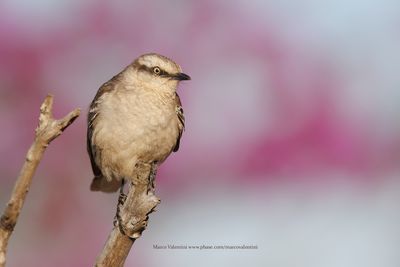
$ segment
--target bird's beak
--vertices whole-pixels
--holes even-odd
[[[191,77],[188,75],[184,73],[179,73],[171,75],[171,78],[174,80],[180,80],[178,81],[187,80],[191,80]]]

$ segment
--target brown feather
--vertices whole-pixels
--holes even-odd
[[[94,158],[97,151],[96,146],[93,145],[91,141],[93,133],[93,128],[96,118],[98,115],[98,108],[97,106],[100,100],[103,95],[110,92],[114,89],[114,85],[119,79],[120,73],[108,81],[101,86],[97,92],[94,99],[91,103],[88,114],[87,142],[87,149],[90,159],[93,173],[95,177],[101,177],[102,174],[100,169],[95,162]]]
[[[181,103],[179,95],[176,93],[175,99],[176,101],[176,111],[179,122],[178,124],[179,134],[175,145],[173,149],[173,152],[177,152],[179,150],[180,142],[181,137],[185,127],[185,121],[184,112]]]

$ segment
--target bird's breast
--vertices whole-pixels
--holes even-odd
[[[164,157],[164,154],[168,154],[174,145],[178,136],[177,117],[175,111],[175,107],[171,101],[151,92],[127,92],[117,92],[102,101],[98,121],[96,127],[97,129],[95,134],[98,141],[103,142],[107,147],[112,146],[113,150],[118,151],[128,150],[129,153],[149,154],[159,153],[158,157]]]

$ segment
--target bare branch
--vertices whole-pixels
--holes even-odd
[[[117,209],[117,219],[105,245],[102,252],[96,260],[95,267],[122,267],[135,240],[140,237],[147,226],[148,216],[153,211],[160,201],[154,194],[154,180],[156,172],[156,165],[142,164],[137,166],[137,177],[131,181],[128,193],[125,199],[121,200]]]
[[[48,95],[41,106],[40,109],[39,123],[35,132],[35,139],[27,153],[26,158],[15,185],[10,199],[0,219],[0,267],[5,267],[7,247],[10,237],[16,224],[27,194],[29,190],[32,178],[45,150],[49,143],[61,134],[80,114],[80,109],[76,109],[60,120],[55,120],[52,115],[53,97],[54,96]]]

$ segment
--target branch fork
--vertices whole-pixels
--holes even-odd
[[[8,242],[16,224],[31,184],[32,178],[41,159],[45,150],[52,140],[58,137],[80,114],[80,109],[75,109],[63,118],[58,120],[54,119],[52,114],[53,100],[53,96],[48,95],[45,99],[40,108],[39,123],[35,131],[35,138],[33,143],[28,151],[22,168],[16,182],[10,199],[0,219],[0,267],[4,267],[6,262],[6,255]]]
[[[122,267],[135,240],[140,237],[147,226],[149,214],[153,212],[160,201],[155,195],[154,181],[157,167],[157,163],[150,164],[144,163],[140,163],[136,165],[137,173],[136,177],[130,181],[127,196],[121,192],[118,203],[116,221],[101,254],[97,257],[95,266],[102,267]],[[40,108],[39,122],[35,132],[35,136],[34,141],[28,151],[22,168],[16,182],[10,199],[0,219],[0,267],[4,267],[6,262],[6,256],[8,243],[16,224],[31,184],[33,176],[47,146],[65,130],[80,114],[80,109],[76,109],[71,112],[61,119],[57,120],[53,118],[52,110],[53,104],[53,96],[48,95],[45,99]]]

